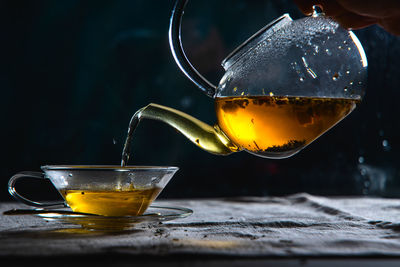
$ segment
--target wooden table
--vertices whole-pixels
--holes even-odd
[[[390,199],[354,197],[330,198],[313,196],[306,194],[299,194],[286,197],[248,197],[224,199],[174,200],[158,200],[157,205],[187,207],[195,212],[187,218],[150,225],[140,225],[128,230],[107,231],[99,230],[95,231],[83,229],[79,226],[58,221],[50,221],[31,215],[0,215],[0,262],[11,261],[14,266],[30,264],[46,265],[86,265],[90,263],[125,266],[129,263],[140,263],[148,266],[152,264],[172,266],[178,262],[183,266],[204,265],[204,260],[211,266],[240,266],[249,264],[267,266],[317,266],[321,263],[325,266],[349,265],[354,266],[375,266],[379,263],[383,263],[387,266],[400,266],[400,199]],[[0,208],[1,213],[7,210],[27,207],[18,203],[1,203]]]

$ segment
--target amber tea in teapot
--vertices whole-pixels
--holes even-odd
[[[215,107],[219,126],[223,132],[227,134],[235,144],[250,152],[254,152],[263,154],[268,157],[285,157],[288,153],[293,154],[294,151],[298,151],[307,145],[334,125],[350,113],[355,107],[360,100],[355,99],[335,98],[264,96],[242,97],[224,97],[215,99]]]

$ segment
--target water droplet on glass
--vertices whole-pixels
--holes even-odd
[[[271,96],[274,96],[274,94],[275,93],[271,92],[270,91],[269,96],[273,97]]]
[[[383,139],[382,144],[384,151],[390,151],[391,148],[389,143],[388,140],[384,140]]]
[[[353,85],[355,83],[352,81],[351,80],[350,85]]]
[[[325,51],[327,55],[331,56],[332,54],[332,52],[328,49],[325,50]]]
[[[117,142],[113,137],[113,144],[115,145]]]
[[[317,44],[315,47],[315,52],[318,53],[319,51],[319,46]]]
[[[304,78],[302,77],[301,77],[298,79],[302,82],[304,82]]]
[[[338,46],[338,49],[342,49],[342,46]]]
[[[344,87],[344,92],[347,92],[348,90],[348,88],[346,87]]]
[[[361,164],[364,163],[365,160],[363,156],[361,156],[358,158],[358,162]]]
[[[307,68],[307,73],[312,77],[310,78],[316,79],[317,78],[317,74],[310,68]]]
[[[348,51],[352,50],[351,49],[351,47],[348,47]]]
[[[71,173],[70,172],[68,176],[71,177],[74,175]]]
[[[335,73],[332,78],[334,81],[337,81],[339,77],[339,74],[337,73]]]
[[[344,39],[343,44],[347,44],[347,41],[345,40]]]
[[[180,102],[181,106],[186,109],[190,107],[192,105],[192,101],[193,102],[191,97],[190,96],[186,96],[182,98]]]
[[[306,57],[301,57],[303,62],[304,67],[307,68],[308,66],[308,64],[305,58]]]
[[[348,70],[347,69],[346,74],[350,74],[350,71]]]
[[[360,170],[360,174],[363,176],[365,176],[367,174],[367,170],[366,172],[365,168],[361,168]]]
[[[315,72],[310,68],[305,58],[306,57],[302,57],[303,64],[307,71],[307,72],[311,77],[312,78],[314,79],[318,77],[317,76]]]

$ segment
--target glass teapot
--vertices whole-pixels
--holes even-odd
[[[169,39],[171,50],[176,62],[185,75],[207,95],[215,100],[215,107],[218,123],[212,127],[184,113],[171,108],[155,104],[150,104],[136,112],[131,121],[127,137],[131,136],[140,119],[153,119],[163,121],[176,129],[198,146],[211,153],[224,155],[243,150],[264,158],[285,158],[294,155],[349,114],[363,98],[367,69],[367,59],[362,46],[354,33],[341,27],[334,21],[326,17],[318,6],[314,6],[314,12],[312,16],[293,21],[287,13],[276,19],[256,33],[231,53],[222,63],[226,72],[217,86],[206,80],[189,62],[183,50],[181,39],[181,20],[187,0],[177,0],[170,21]],[[127,138],[124,153],[126,162],[129,152],[129,138]]]

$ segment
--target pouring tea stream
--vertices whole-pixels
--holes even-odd
[[[208,96],[214,99],[217,122],[214,126],[208,125],[189,115],[175,109],[156,104],[151,104],[138,110],[132,117],[123,151],[121,165],[125,166],[129,159],[131,141],[134,131],[142,119],[159,120],[173,127],[202,149],[215,154],[224,155],[243,150],[261,157],[277,159],[289,157],[294,155],[336,124],[350,113],[363,98],[367,72],[367,60],[363,47],[354,33],[343,28],[334,21],[326,17],[319,7],[314,7],[314,12],[312,16],[293,21],[288,14],[284,14],[264,27],[233,51],[222,63],[225,73],[217,86],[208,81],[194,68],[185,55],[181,40],[181,25],[183,12],[188,0],[176,0],[170,22],[169,41],[173,57],[181,70],[194,84]]]

